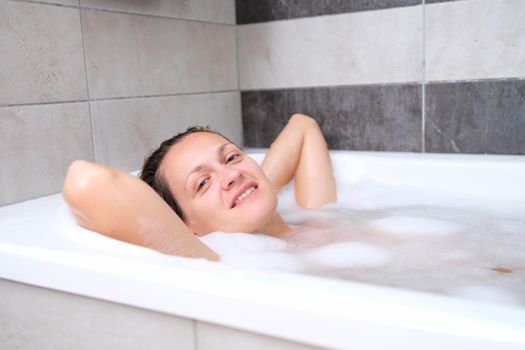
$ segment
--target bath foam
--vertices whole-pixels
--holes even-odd
[[[221,263],[237,267],[251,269],[274,269],[282,271],[299,271],[302,267],[298,259],[292,255],[283,251],[289,245],[286,241],[272,237],[260,234],[214,232],[200,238],[203,242],[218,253],[221,257]]]
[[[287,246],[287,242],[277,238],[262,234],[234,233],[214,232],[200,238],[203,242],[219,252],[225,254],[233,253],[241,251],[250,252],[258,252],[272,250],[284,250]]]
[[[305,253],[305,258],[312,261],[316,264],[331,268],[371,267],[376,267],[386,264],[390,259],[390,255],[387,250],[369,244],[357,242],[342,242],[324,246]]]
[[[441,236],[455,233],[461,230],[462,226],[453,222],[427,218],[404,216],[391,216],[371,221],[369,224],[370,227],[378,230],[384,233],[396,235],[417,236]]]
[[[495,302],[499,303],[512,304],[520,304],[519,298],[512,293],[506,290],[488,285],[470,285],[450,290],[449,289],[449,294],[465,298],[481,301]]]
[[[499,223],[499,227],[506,233],[513,233],[524,234],[525,236],[525,222],[521,222],[516,220],[503,220]]]

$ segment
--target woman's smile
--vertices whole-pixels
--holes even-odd
[[[257,185],[249,183],[241,187],[240,191],[237,192],[241,194],[235,196],[231,208],[234,208],[244,203],[248,200],[256,196],[257,189]]]

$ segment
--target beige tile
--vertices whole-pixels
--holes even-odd
[[[242,89],[252,89],[384,83],[420,81],[422,74],[422,6],[401,8],[290,20],[238,26],[238,41],[240,85]]]
[[[0,128],[1,132],[0,151],[0,205],[48,194],[60,191],[67,166],[75,159],[93,160],[88,107],[87,103],[71,103],[34,106],[14,107],[6,107],[0,108]]]
[[[93,117],[95,139],[96,157],[97,162],[113,166],[128,171],[139,169],[142,165],[145,156],[160,145],[160,142],[191,126],[198,125],[207,125],[229,137],[233,142],[242,143],[242,125],[240,111],[240,97],[238,92],[225,93],[201,94],[175,96],[103,101],[93,102],[91,110]]]
[[[79,0],[36,0],[39,2],[54,4],[57,4],[70,6],[74,6],[78,7],[79,5]]]
[[[0,295],[2,302],[0,317],[0,343],[3,349],[35,349],[44,350],[67,349],[110,349],[114,350],[151,349],[167,349],[194,350],[193,324],[191,320],[79,296],[17,283],[0,279]]]
[[[132,13],[153,15],[210,22],[232,24],[236,24],[235,9],[235,0],[150,0],[146,1],[142,0],[81,0],[81,5],[84,7],[113,10]]]
[[[233,90],[237,88],[237,79],[235,41],[235,28],[231,26],[184,21],[155,17],[132,15],[83,9],[82,13],[90,94],[92,98],[101,98],[142,96],[179,93]]]
[[[525,1],[519,0],[479,0],[475,1],[460,1],[434,4],[426,6],[426,79],[431,81],[448,80],[479,79],[513,77],[525,77]]]
[[[73,101],[83,100],[87,98],[79,14],[79,9],[20,2],[0,1],[0,8],[0,82],[0,105],[32,103],[56,101]]]
[[[311,350],[319,348],[275,338],[225,327],[202,322],[197,322],[197,348],[200,350],[224,350],[239,349],[262,350],[272,349],[273,350]]]

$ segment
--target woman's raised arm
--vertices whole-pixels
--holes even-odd
[[[316,121],[310,117],[300,114],[295,114],[289,120],[287,124],[272,144],[261,165],[263,170],[274,186],[280,190],[295,177],[295,194],[297,203],[301,206],[307,208],[315,208],[328,203],[336,201],[336,187],[331,160],[330,159],[326,142]]]
[[[115,169],[84,161],[75,161],[70,165],[64,182],[63,195],[79,224],[89,229],[113,238],[153,249],[167,254],[198,258],[205,258],[211,260],[218,260],[218,255],[194,236],[184,223],[156,192],[140,179]]]

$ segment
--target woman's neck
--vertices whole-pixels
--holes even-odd
[[[284,221],[280,215],[276,212],[269,222],[263,227],[258,231],[265,234],[277,237],[283,237],[292,232],[292,230]]]

